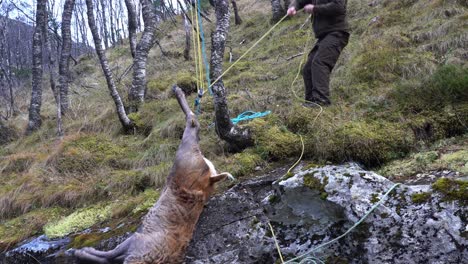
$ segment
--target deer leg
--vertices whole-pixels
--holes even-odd
[[[99,263],[109,263],[109,260],[117,260],[121,258],[121,257],[125,258],[127,251],[133,240],[133,235],[119,245],[114,249],[110,251],[100,251],[93,248],[86,248],[80,249],[75,251],[75,256],[81,259],[85,259],[89,261],[93,261]],[[108,262],[101,262],[105,260]]]
[[[101,264],[110,264],[110,263],[107,258],[103,257],[96,256],[88,253],[84,250],[76,250],[74,253],[75,257],[79,258],[81,260],[88,262],[96,263]]]
[[[176,85],[173,86],[173,91],[186,117],[186,125],[183,136],[182,142],[193,143],[198,143],[199,138],[198,135],[200,126],[196,116],[192,111],[188,105],[185,95],[181,88]]]

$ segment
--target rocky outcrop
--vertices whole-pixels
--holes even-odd
[[[311,249],[344,233],[370,209],[394,183],[372,172],[364,171],[353,163],[342,166],[328,166],[303,170],[286,180],[275,180],[270,175],[240,184],[219,197],[212,199],[203,214],[187,255],[187,263],[274,263],[278,256],[268,223],[272,224],[283,255],[286,260],[305,253]],[[315,252],[315,257],[334,263],[461,263],[468,259],[467,223],[467,208],[458,201],[443,201],[443,197],[436,193],[424,201],[413,202],[414,194],[429,191],[430,185],[416,186],[401,185],[393,191],[385,202],[379,207],[360,225],[349,234],[337,242]]]
[[[318,168],[298,169],[294,175],[286,179],[282,179],[285,169],[276,170],[265,176],[246,181],[237,185],[223,194],[212,198],[202,214],[186,256],[186,263],[276,263],[279,257],[268,223],[271,223],[284,259],[289,260],[308,252],[312,249],[343,234],[367,213],[369,209],[381,200],[384,193],[392,187],[394,183],[375,173],[363,170],[354,163],[340,166],[327,166]],[[314,252],[314,257],[328,263],[464,263],[468,258],[468,230],[466,200],[450,200],[442,194],[431,190],[431,185],[400,185],[394,189],[381,205],[350,233],[341,239]],[[47,258],[40,263],[74,263],[63,258],[64,254],[56,254],[62,258]],[[107,243],[100,243],[105,248]]]

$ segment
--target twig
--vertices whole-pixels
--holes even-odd
[[[296,54],[287,58],[286,57],[286,61],[289,61],[295,58],[303,55],[305,53],[303,52]]]
[[[167,56],[167,52],[164,51],[159,41],[157,40],[155,40],[155,45],[156,43],[159,47],[161,51],[164,56]]]
[[[117,80],[118,83],[120,83],[123,78],[129,73],[132,68],[133,68],[134,64],[131,64],[131,65],[126,68],[126,69],[122,74]]]
[[[71,54],[70,56],[70,60],[71,58],[74,62],[75,67],[78,63],[78,62]]]

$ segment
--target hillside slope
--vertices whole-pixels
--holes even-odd
[[[332,77],[332,106],[322,112],[302,108],[294,93],[302,98],[303,88],[301,78],[293,84],[302,57],[290,58],[312,47],[310,24],[304,14],[284,22],[244,60],[238,63],[224,78],[232,117],[246,110],[260,111],[271,110],[271,116],[244,124],[252,127],[257,145],[238,154],[228,153],[210,125],[213,121],[213,104],[207,94],[203,100],[200,120],[203,130],[201,134],[202,152],[224,171],[230,171],[241,181],[261,170],[265,171],[280,164],[293,163],[301,153],[301,134],[305,145],[305,158],[316,164],[356,161],[370,168],[378,168],[391,178],[401,168],[402,158],[417,165],[400,177],[409,177],[427,169],[448,169],[467,174],[466,138],[468,119],[468,5],[463,0],[407,0],[403,1],[375,0],[370,7],[366,1],[348,0],[348,9],[352,32],[350,42],[341,57]],[[49,237],[60,236],[101,224],[113,227],[125,222],[130,231],[138,225],[139,219],[154,202],[169,170],[184,127],[183,115],[169,90],[172,83],[194,88],[195,83],[193,62],[183,60],[184,34],[181,19],[177,17],[177,24],[166,22],[160,26],[161,49],[154,47],[148,60],[148,98],[140,113],[132,116],[139,128],[136,135],[123,135],[112,103],[105,87],[105,80],[96,58],[83,57],[73,69],[72,110],[64,120],[66,137],[59,143],[55,137],[55,112],[52,95],[47,91],[43,110],[44,122],[42,129],[31,136],[21,138],[0,149],[0,248],[7,248],[28,237],[45,232]],[[266,0],[257,1],[237,0],[243,24],[235,27],[233,19],[226,48],[236,60],[270,27],[270,2]],[[126,94],[132,76],[123,74],[132,62],[128,46],[117,46],[107,52],[122,95]],[[23,114],[8,122],[19,130],[25,127],[27,102],[25,97],[20,108]],[[101,238],[90,235],[76,237],[73,246],[92,245]],[[433,153],[421,163],[416,152]],[[206,24],[206,35],[213,30],[214,24]],[[225,68],[229,65],[227,53]]]

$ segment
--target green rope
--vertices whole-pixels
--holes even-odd
[[[235,124],[240,123],[238,122],[249,120],[266,116],[272,113],[271,112],[271,111],[260,112],[246,111],[237,116],[236,118],[232,118],[231,121]]]

